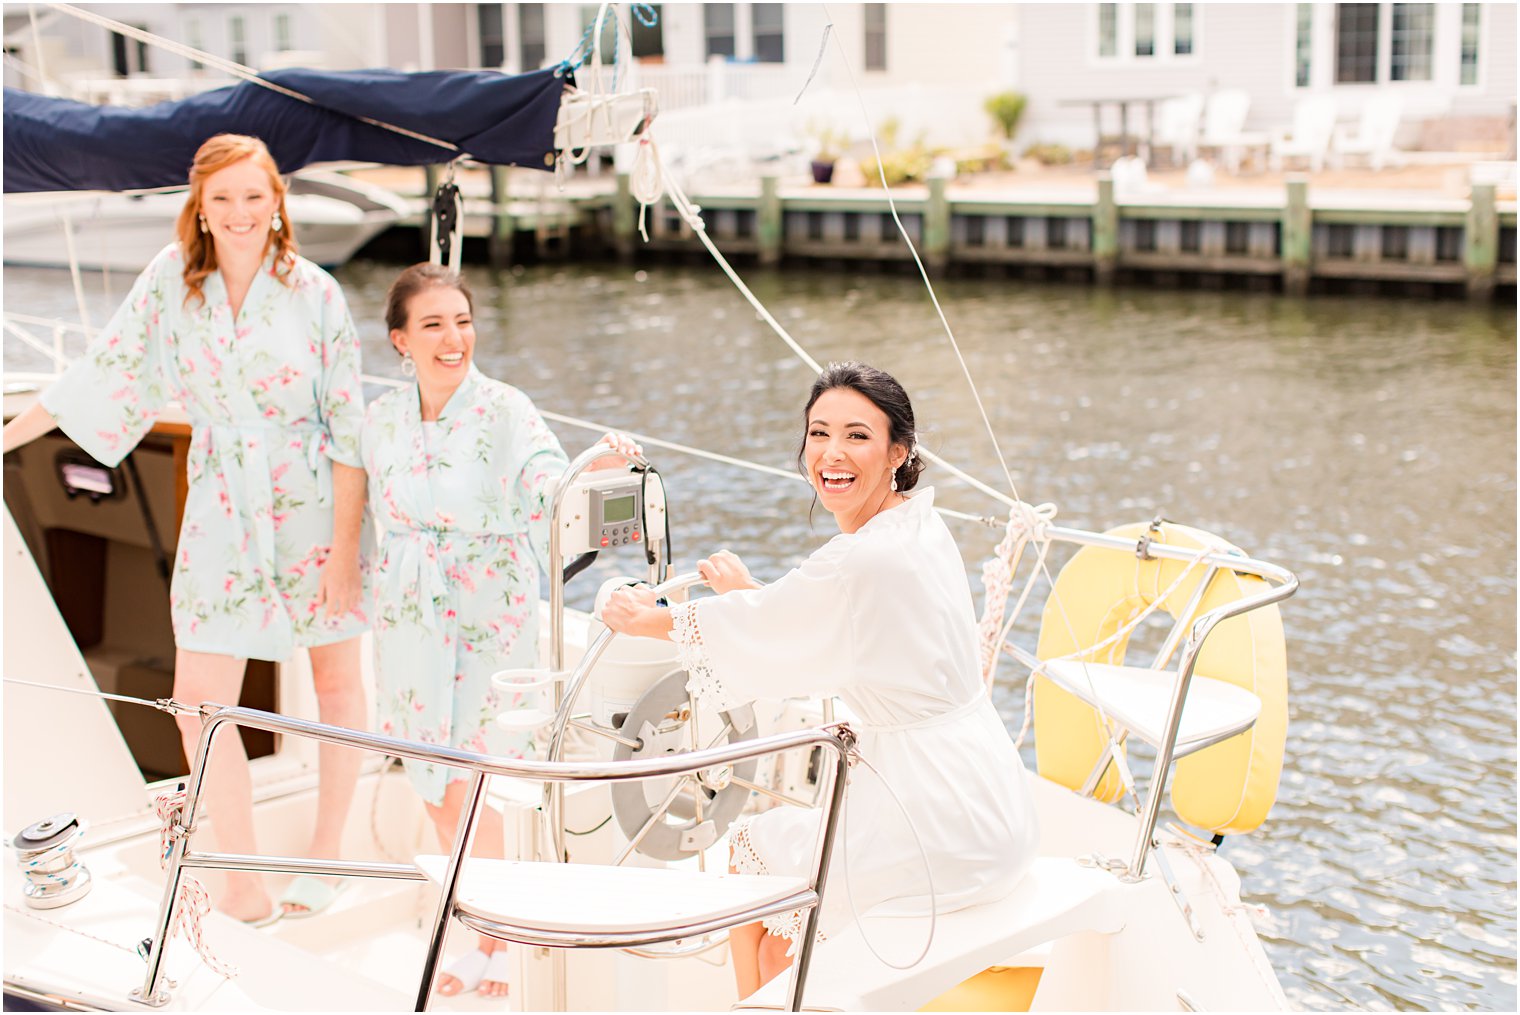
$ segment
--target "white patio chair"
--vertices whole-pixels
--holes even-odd
[[[1158,109],[1154,138],[1156,147],[1168,149],[1173,164],[1185,166],[1196,158],[1201,120],[1204,106],[1203,95],[1196,93],[1191,93],[1163,101]]]
[[[1262,132],[1246,132],[1244,128],[1250,104],[1250,95],[1242,89],[1227,89],[1210,95],[1204,107],[1203,128],[1198,144],[1200,151],[1217,151],[1230,172],[1238,172],[1244,156],[1254,151],[1264,151],[1270,145],[1270,137]]]
[[[1363,107],[1354,132],[1343,129],[1335,131],[1332,143],[1336,166],[1344,165],[1348,156],[1365,156],[1372,169],[1381,169],[1385,165],[1399,160],[1394,141],[1402,115],[1402,99],[1399,95],[1382,92],[1369,98]]]
[[[1312,172],[1317,172],[1323,167],[1330,142],[1336,126],[1336,103],[1332,96],[1309,96],[1301,99],[1295,104],[1291,128],[1278,130],[1271,142],[1270,163],[1273,170],[1282,170],[1285,160],[1292,158],[1304,158]]]

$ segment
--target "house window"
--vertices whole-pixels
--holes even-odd
[[[1390,76],[1393,81],[1431,81],[1434,28],[1434,4],[1410,4],[1394,3],[1392,7],[1392,27]]]
[[[630,45],[633,57],[649,60],[651,62],[663,62],[663,12],[661,4],[652,4],[647,6],[653,11],[652,24],[646,24],[638,9],[629,8],[629,19],[631,40]]]
[[[887,65],[886,47],[887,7],[885,3],[864,4],[864,62],[866,70],[885,70]]]
[[[1137,57],[1151,57],[1155,55],[1155,3],[1134,4],[1134,52]]]
[[[479,46],[479,66],[486,68],[499,68],[505,63],[505,47],[503,9],[500,3],[477,4],[477,23]]]
[[[190,47],[197,52],[204,51],[204,46],[199,19],[190,19],[187,24],[187,42]],[[190,66],[192,71],[198,71],[203,70],[205,65],[199,60],[191,59]]]
[[[1295,64],[1295,87],[1307,87],[1310,83],[1312,44],[1313,3],[1298,3],[1296,7]]]
[[[783,13],[784,5],[779,3],[753,3],[751,7],[754,53],[755,61],[765,63],[784,63]]]
[[[1465,85],[1478,85],[1478,70],[1481,4],[1475,3],[1463,3],[1461,38],[1460,65],[1460,84]]]
[[[734,3],[710,3],[702,5],[703,13],[706,57],[716,56],[732,58],[736,55],[735,36],[735,20]]]
[[[1098,5],[1098,52],[1100,57],[1115,57],[1117,53],[1118,4],[1114,3],[1104,3]]]
[[[290,15],[285,13],[275,14],[273,21],[274,27],[275,47],[278,52],[287,52],[293,49]]]
[[[1138,61],[1163,63],[1178,58],[1193,58],[1198,52],[1196,4],[1105,3],[1096,5],[1096,52],[1099,59],[1122,61]]]
[[[1336,83],[1373,83],[1377,82],[1379,4],[1338,4],[1336,12]]]
[[[1193,4],[1189,3],[1173,4],[1173,54],[1179,56],[1184,56],[1193,54]]]
[[[133,74],[149,72],[148,46],[141,41],[129,39],[125,36],[113,32],[111,37],[113,50],[113,66],[117,76],[124,77]],[[135,25],[139,30],[146,31],[146,25]]]
[[[524,72],[539,69],[544,62],[546,51],[543,3],[523,3],[517,5],[519,24],[519,67]]]
[[[245,22],[242,16],[231,16],[229,20],[230,57],[235,63],[246,66],[248,62]]]

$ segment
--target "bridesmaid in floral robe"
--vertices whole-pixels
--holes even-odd
[[[385,315],[390,337],[416,383],[390,392],[371,403],[362,429],[362,456],[381,542],[373,573],[378,729],[389,736],[520,758],[527,739],[506,734],[494,720],[504,706],[490,676],[502,668],[538,666],[539,575],[548,564],[550,490],[569,464],[560,445],[524,392],[480,374],[473,366],[472,298],[460,277],[434,264],[409,267],[391,286]],[[461,811],[467,772],[408,759],[405,766],[445,846],[451,845]],[[474,988],[491,997],[506,994],[505,947],[482,935],[479,947],[444,972],[439,992],[450,995]],[[486,809],[475,844],[483,855],[503,855],[501,816]],[[609,433],[602,442],[621,450],[639,450],[629,439]],[[592,467],[624,466],[626,459],[609,453]]]
[[[368,626],[362,603],[360,552],[364,486],[358,444],[363,412],[358,340],[339,286],[326,272],[298,255],[284,207],[285,188],[269,150],[257,138],[218,134],[197,151],[175,241],[156,256],[85,354],[32,407],[5,427],[6,452],[57,427],[100,462],[114,467],[136,446],[171,399],[184,408],[192,424],[187,493],[169,597],[176,645],[174,696],[181,701],[237,704],[247,658],[283,661],[297,648],[309,648],[322,721],[362,729],[365,713],[357,636]],[[205,798],[222,850],[255,854],[250,773],[239,736],[220,738],[209,770]],[[311,855],[337,857],[362,755],[326,744],[319,750],[320,799]],[[229,872],[216,904],[231,915],[260,926],[280,916],[257,874]],[[290,915],[309,915],[330,903],[336,888],[327,880],[299,877],[283,900]],[[187,757],[193,757],[202,724],[195,715],[178,718]]]

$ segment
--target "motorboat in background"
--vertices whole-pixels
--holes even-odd
[[[70,230],[75,260],[81,268],[140,272],[173,234],[174,223],[184,203],[183,189],[143,194],[127,194],[102,191],[13,195],[5,197],[3,235],[5,264],[61,268],[70,266]],[[415,211],[411,202],[382,187],[333,171],[305,170],[290,179],[286,208],[294,223],[303,256],[327,268],[343,264],[372,239]]]

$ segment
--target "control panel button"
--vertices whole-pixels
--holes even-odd
[[[641,536],[638,531],[634,531],[631,537],[634,542],[640,541]]]
[[[603,547],[609,546],[610,542],[609,537],[603,536],[600,541],[600,545]]]

